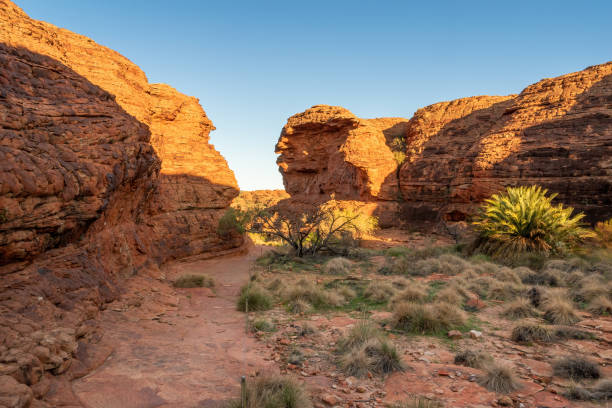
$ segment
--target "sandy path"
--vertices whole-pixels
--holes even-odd
[[[239,377],[244,373],[251,373],[270,364],[263,360],[268,350],[251,337],[245,336],[245,315],[234,309],[239,289],[248,279],[250,267],[262,249],[252,248],[248,254],[216,259],[172,264],[162,270],[168,280],[185,273],[206,273],[216,280],[215,294],[204,288],[175,290],[165,281],[149,278],[137,278],[131,281],[129,292],[141,298],[140,302],[124,300],[122,304],[113,305],[103,313],[101,324],[105,334],[103,344],[113,346],[113,353],[98,370],[72,383],[72,390],[87,408],[204,407],[218,407],[231,396],[239,395]]]

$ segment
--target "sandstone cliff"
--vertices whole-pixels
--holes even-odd
[[[417,111],[411,119],[359,119],[344,108],[319,105],[291,117],[282,131],[276,148],[279,166],[286,189],[296,201],[322,201],[334,193],[338,199],[366,202],[371,211],[380,216],[382,225],[397,225],[403,222],[451,220],[461,220],[472,214],[482,200],[507,185],[540,184],[559,194],[559,200],[586,212],[590,221],[612,216],[612,62],[556,78],[546,79],[528,87],[518,95],[473,97],[435,104]],[[392,153],[397,147],[390,140],[389,133],[403,134],[405,159],[399,167]]]
[[[83,376],[82,364],[73,363],[77,348],[96,335],[94,320],[98,310],[119,295],[122,279],[135,274],[154,274],[158,265],[171,259],[198,254],[215,254],[241,245],[242,237],[222,238],[216,234],[217,221],[239,191],[234,176],[221,155],[209,143],[209,132],[215,129],[196,99],[183,95],[167,85],[149,84],[143,72],[129,60],[87,38],[43,22],[34,21],[8,0],[0,0],[0,398],[18,398],[25,407],[32,396],[41,398],[49,390],[39,385],[48,373],[61,374],[76,366]],[[20,390],[18,394],[6,397],[6,387]],[[13,380],[31,387],[14,387]]]

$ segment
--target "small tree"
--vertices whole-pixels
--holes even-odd
[[[280,239],[292,248],[297,256],[313,255],[323,250],[338,254],[342,248],[346,246],[347,241],[360,237],[364,233],[372,231],[377,227],[376,219],[348,209],[342,209],[335,200],[331,200],[320,206],[307,206],[301,210],[297,210],[288,206],[270,208],[250,213],[242,212],[238,210],[228,211],[222,220],[227,216],[224,224],[238,232],[249,232],[262,234]]]
[[[484,252],[496,256],[513,256],[526,252],[538,252],[546,254],[559,254],[564,253],[576,247],[586,238],[592,236],[592,232],[582,227],[581,219],[585,216],[581,213],[572,216],[574,209],[570,207],[565,207],[561,204],[555,206],[551,203],[557,194],[546,195],[548,191],[538,186],[508,187],[505,193],[493,195],[490,199],[486,200],[481,212],[473,224],[479,233],[478,248]]]

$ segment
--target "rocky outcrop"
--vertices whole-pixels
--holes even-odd
[[[220,237],[216,232],[217,221],[239,191],[234,176],[221,155],[209,143],[209,132],[215,129],[196,99],[183,95],[167,85],[149,84],[143,72],[129,60],[87,38],[28,17],[10,1],[0,1],[0,398],[16,402],[14,406],[27,406],[29,399],[45,397],[50,374],[84,375],[87,356],[75,360],[86,343],[100,338],[94,319],[100,309],[120,295],[122,280],[135,274],[157,277],[157,266],[169,260],[190,255],[219,253],[242,245],[241,236]],[[19,394],[4,395],[14,380],[31,388],[15,387]]]
[[[281,134],[277,147],[279,167],[287,190],[295,201],[326,200],[332,193],[340,200],[358,200],[368,203],[387,225],[419,221],[462,220],[469,216],[485,198],[509,185],[539,184],[559,194],[559,200],[587,213],[589,221],[612,217],[612,62],[588,68],[579,72],[541,81],[528,87],[518,95],[502,96],[481,96],[440,103],[418,110],[411,119],[359,119],[344,108],[318,105],[289,119]],[[398,146],[384,136],[392,132],[403,133],[405,146],[405,161],[398,167],[391,151]]]

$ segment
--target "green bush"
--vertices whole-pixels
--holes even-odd
[[[179,288],[187,288],[204,287],[211,288],[215,286],[214,279],[208,276],[204,275],[190,274],[180,276],[177,280],[174,281],[173,286]]]
[[[267,290],[256,284],[249,283],[241,288],[241,292],[238,301],[237,307],[239,311],[260,311],[269,310],[273,304],[273,297]]]
[[[512,258],[524,253],[563,254],[575,248],[586,238],[592,236],[592,232],[582,227],[581,221],[584,216],[582,213],[572,216],[573,208],[565,207],[561,204],[555,206],[551,203],[557,194],[547,195],[547,190],[537,186],[508,187],[504,194],[496,194],[487,200],[481,212],[473,223],[479,235],[477,250],[493,256]]]
[[[247,379],[246,396],[247,403],[245,408],[312,408],[312,403],[308,394],[297,380],[291,377],[275,375],[267,375],[253,379]],[[241,400],[233,400],[228,406],[228,408],[242,408]]]
[[[217,229],[217,233],[222,236],[227,236],[233,233],[244,234],[246,231],[246,226],[249,220],[252,215],[250,212],[244,212],[234,208],[228,208],[224,214],[219,220]]]

